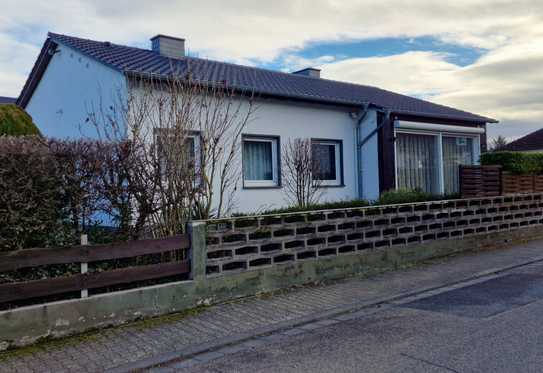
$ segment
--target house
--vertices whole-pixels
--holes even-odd
[[[506,151],[529,152],[543,152],[543,129],[540,129],[522,137],[510,143],[505,146],[500,150]]]
[[[17,100],[17,98],[8,97],[2,96],[0,96],[0,105],[5,104],[15,104]]]
[[[185,56],[185,39],[161,35],[152,38],[152,49],[143,49],[49,33],[17,103],[29,112],[45,136],[72,137],[86,135],[80,125],[84,120],[90,108],[98,102],[108,103],[126,92],[134,74],[146,74],[159,77],[171,74],[173,65],[177,71],[186,71],[190,65],[192,74],[204,82],[227,82],[229,86],[249,89],[257,94],[260,106],[257,117],[244,129],[242,143],[243,171],[238,190],[238,210],[243,211],[284,206],[286,202],[281,183],[281,153],[287,140],[297,138],[311,138],[325,170],[321,172],[323,193],[322,199],[327,201],[363,198],[373,200],[383,191],[398,188],[420,189],[432,193],[454,193],[458,191],[458,164],[477,164],[481,152],[486,146],[486,124],[497,122],[489,118],[369,86],[323,79],[318,69],[313,68],[287,73]]]

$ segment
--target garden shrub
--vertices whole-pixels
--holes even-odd
[[[502,166],[502,170],[516,174],[522,175],[531,174],[543,174],[543,153],[532,153],[510,152],[493,152],[489,153],[481,154],[481,165],[498,165]]]
[[[6,104],[4,105],[0,105],[0,136],[22,136],[33,135],[40,136],[39,130],[33,122],[31,117],[23,110],[13,104]]]

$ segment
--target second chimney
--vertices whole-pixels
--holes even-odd
[[[292,74],[299,75],[307,76],[316,78],[320,78],[320,74],[321,70],[316,68],[310,67],[298,71],[292,72]]]
[[[152,50],[157,53],[164,56],[172,58],[179,58],[185,56],[185,39],[184,39],[160,34],[151,38],[152,46]]]

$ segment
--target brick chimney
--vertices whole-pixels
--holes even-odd
[[[151,38],[152,46],[152,50],[157,53],[164,56],[172,58],[179,58],[185,56],[185,39],[159,34]]]

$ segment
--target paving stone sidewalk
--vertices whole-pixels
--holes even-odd
[[[310,318],[314,315],[336,309],[353,308],[400,296],[450,284],[505,268],[543,260],[543,241],[534,241],[524,245],[515,246],[508,249],[469,254],[437,260],[408,269],[385,273],[368,278],[353,278],[332,284],[303,287],[273,294],[212,306],[198,312],[164,317],[104,330],[76,337],[67,338],[0,354],[0,372],[99,372],[191,346],[242,333],[247,333],[287,321]]]

